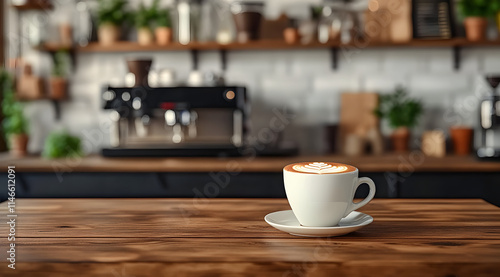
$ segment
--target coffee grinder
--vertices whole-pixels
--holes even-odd
[[[481,159],[500,159],[500,96],[495,92],[500,83],[500,75],[496,75],[494,76],[487,76],[486,79],[492,88],[491,93],[485,96],[480,102],[480,121],[481,131],[480,146],[477,151],[477,156]]]

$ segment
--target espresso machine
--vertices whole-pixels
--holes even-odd
[[[496,159],[500,160],[500,96],[495,92],[500,83],[500,76],[488,76],[486,79],[492,88],[492,92],[483,98],[480,102],[480,119],[481,131],[480,146],[477,151],[477,156],[481,159]]]
[[[245,141],[247,113],[246,89],[242,87],[176,87],[154,88],[141,86],[137,87],[108,87],[102,91],[103,105],[104,110],[111,110],[110,115],[112,122],[110,130],[110,147],[102,150],[103,155],[109,157],[143,157],[192,156],[239,156]]]

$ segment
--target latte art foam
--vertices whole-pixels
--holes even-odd
[[[293,169],[300,172],[314,173],[318,174],[333,173],[339,173],[347,171],[347,166],[335,166],[333,165],[320,162],[315,162],[305,165],[295,165],[294,164]]]
[[[288,165],[284,168],[286,171],[290,171],[299,173],[320,174],[331,174],[351,172],[355,171],[356,169],[355,167],[348,165],[336,163],[320,162],[311,162],[307,163],[299,163]]]

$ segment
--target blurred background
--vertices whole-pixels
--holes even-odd
[[[2,99],[4,146],[2,165],[15,164],[22,173],[20,197],[193,197],[201,192],[204,197],[284,197],[280,169],[289,162],[321,159],[352,164],[378,181],[378,197],[481,197],[498,204],[500,170],[500,101],[495,91],[500,81],[500,1],[460,0],[356,0],[349,1],[291,0],[244,1],[134,0],[84,1],[12,0],[2,2]],[[221,178],[232,186],[219,186],[214,194],[206,185]],[[229,162],[235,162],[237,167],[228,170]]]

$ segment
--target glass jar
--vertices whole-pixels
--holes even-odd
[[[198,39],[199,24],[201,15],[201,0],[178,0],[176,5],[177,19],[177,38],[179,42],[184,45],[189,44],[189,43]]]

